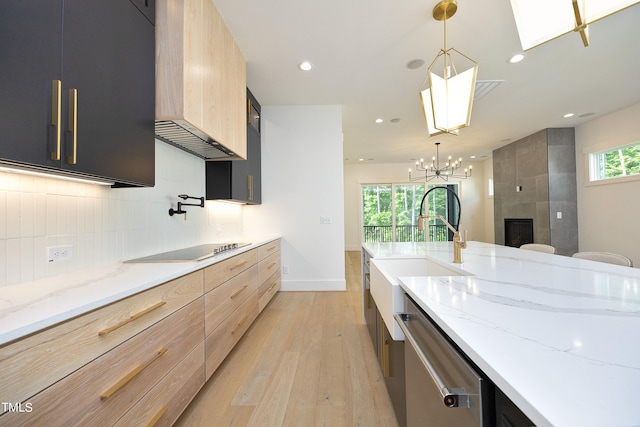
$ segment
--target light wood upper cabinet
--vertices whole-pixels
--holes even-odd
[[[234,153],[237,158],[246,159],[246,124],[245,119],[246,61],[211,0],[158,0],[156,6],[156,121],[184,121]]]

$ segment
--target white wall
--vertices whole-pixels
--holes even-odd
[[[638,213],[640,209],[640,180],[636,180],[596,185],[588,183],[588,170],[585,164],[587,153],[630,143],[640,143],[640,103],[593,120],[576,128],[576,166],[579,242],[579,251],[607,251],[622,254],[632,259],[635,266],[640,266],[640,227],[638,221]]]
[[[367,164],[345,165],[344,169],[345,219],[345,249],[355,251],[360,250],[362,233],[361,190],[361,184],[375,184],[406,183],[408,179],[408,168],[412,165],[408,164]],[[486,188],[484,167],[486,162],[472,162],[473,168],[473,176],[465,180],[454,181],[459,184],[462,214],[460,227],[461,231],[468,230],[468,240],[485,241],[493,240],[493,234],[486,236],[485,206],[488,197]],[[488,220],[493,223],[493,216]],[[429,183],[436,183],[434,180]]]
[[[242,206],[207,201],[205,208],[189,207],[186,221],[183,215],[169,217],[168,208],[176,207],[177,195],[185,193],[197,197],[204,196],[204,161],[167,144],[156,140],[156,185],[152,188],[133,188],[113,189],[108,187],[5,172],[0,172],[0,286],[16,284],[88,268],[111,264],[147,255],[204,243],[237,239],[242,233]],[[46,262],[46,247],[58,245],[73,245],[73,260],[50,264]]]
[[[288,274],[282,274],[282,290],[346,290],[344,263],[344,220],[342,122],[342,111],[340,106],[262,106],[262,175],[263,189],[261,206],[248,206],[244,208],[244,234],[251,236],[276,234],[281,236],[281,263],[289,268]],[[331,224],[320,224],[320,216],[331,218]]]

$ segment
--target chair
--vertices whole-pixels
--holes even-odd
[[[572,255],[575,258],[584,259],[613,264],[631,267],[633,267],[632,261],[628,258],[622,255],[606,252],[579,252]]]
[[[520,246],[520,249],[530,250],[531,251],[542,252],[552,254],[556,254],[556,248],[550,245],[544,244],[531,243],[529,244],[524,244]]]

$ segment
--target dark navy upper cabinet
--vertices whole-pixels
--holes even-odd
[[[125,0],[98,1],[90,0],[36,1],[9,0],[0,2],[0,92],[0,162],[50,169],[54,171],[109,180],[119,185],[154,185],[155,45],[155,30],[148,14],[153,12],[153,1],[147,16],[142,12],[149,2]]]
[[[250,204],[261,204],[262,199],[261,166],[261,136],[260,131],[261,117],[261,106],[251,92],[247,88],[247,160],[221,161],[206,161],[206,199],[211,200],[224,200]]]

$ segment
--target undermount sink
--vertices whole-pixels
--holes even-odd
[[[370,266],[370,291],[385,323],[394,340],[404,340],[404,335],[399,327],[393,319],[393,314],[404,312],[404,292],[399,283],[398,278],[416,276],[467,276],[472,275],[461,270],[452,268],[424,258],[402,258],[400,259],[372,259]]]

